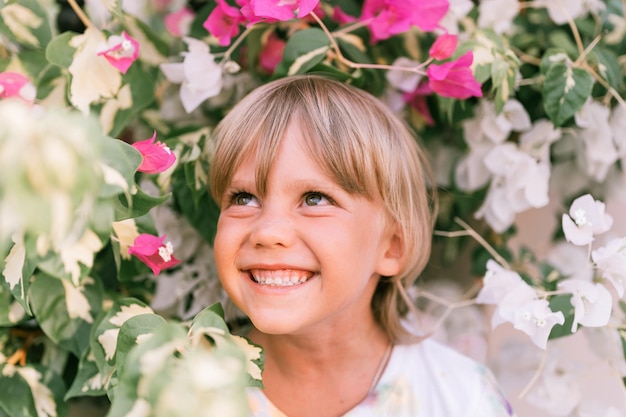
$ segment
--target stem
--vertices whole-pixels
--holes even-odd
[[[344,27],[333,32],[331,32],[335,35],[338,35],[351,32],[355,30],[365,26],[370,23],[373,19],[373,18],[368,19],[363,21],[360,21],[347,25]]]
[[[87,16],[81,8],[77,3],[76,0],[67,0],[68,3],[86,28],[89,28],[93,26],[93,25]]]
[[[512,270],[512,268],[508,262],[481,236],[465,222],[461,219],[455,216],[454,221],[462,227],[464,228],[464,230],[455,232],[435,231],[434,234],[440,236],[451,237],[470,236],[473,238],[490,253],[495,260],[508,270]]]
[[[242,33],[229,47],[223,54],[223,61],[227,61],[230,60],[230,56],[249,34],[254,27],[255,25],[248,27]]]
[[[574,63],[574,66],[579,66],[585,59],[591,50],[598,44],[601,39],[601,35],[598,35],[587,47]]]
[[[352,69],[369,69],[392,70],[397,70],[416,73],[423,75],[426,73],[421,69],[428,64],[428,61],[415,67],[409,67],[380,64],[363,64],[354,62],[344,57],[333,35],[319,17],[313,12],[309,14],[314,18],[329,40],[331,44],[331,48],[334,52],[337,60]]]
[[[542,357],[538,368],[532,378],[522,391],[518,396],[519,399],[523,399],[525,397],[541,375],[544,369],[547,358],[547,350],[545,350]]]
[[[26,362],[26,351],[24,348],[20,348],[15,352],[8,358],[7,359],[7,364],[14,366],[18,364],[18,363],[22,366],[24,366]]]

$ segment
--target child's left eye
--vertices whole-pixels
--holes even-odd
[[[304,195],[303,203],[307,206],[316,206],[323,205],[332,204],[332,200],[324,194],[317,192],[309,192]]]

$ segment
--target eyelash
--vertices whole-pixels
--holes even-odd
[[[237,203],[237,198],[244,196],[248,196],[252,198],[256,198],[254,195],[244,190],[236,189],[228,193],[227,201],[229,206],[232,205],[242,205]],[[332,205],[336,204],[332,198],[326,194],[319,191],[311,190],[303,193],[302,198],[303,202],[312,195],[318,195]]]

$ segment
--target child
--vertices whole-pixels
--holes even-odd
[[[222,284],[234,303],[250,318],[253,327],[247,336],[265,349],[264,389],[249,389],[252,416],[323,417],[327,416],[486,417],[513,415],[485,368],[437,343],[411,335],[402,324],[408,308],[406,290],[423,269],[430,254],[432,221],[423,154],[405,125],[373,96],[346,84],[315,76],[300,76],[276,80],[255,90],[230,111],[214,132],[217,141],[211,168],[211,190],[221,209],[214,247],[217,268]]]

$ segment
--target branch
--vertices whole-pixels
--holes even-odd
[[[547,358],[547,348],[543,354],[538,368],[537,370],[529,382],[521,392],[518,396],[519,399],[523,399],[528,393],[533,386],[537,381],[541,375],[544,369]]]
[[[87,16],[81,8],[77,3],[76,0],[67,0],[68,3],[80,20],[86,28],[89,28],[93,26],[93,25]]]
[[[511,266],[489,243],[465,222],[461,219],[455,216],[454,221],[461,226],[465,230],[454,232],[438,231],[434,231],[435,235],[447,237],[453,237],[470,236],[476,240],[480,245],[488,251],[497,262],[508,270],[512,270]]]

